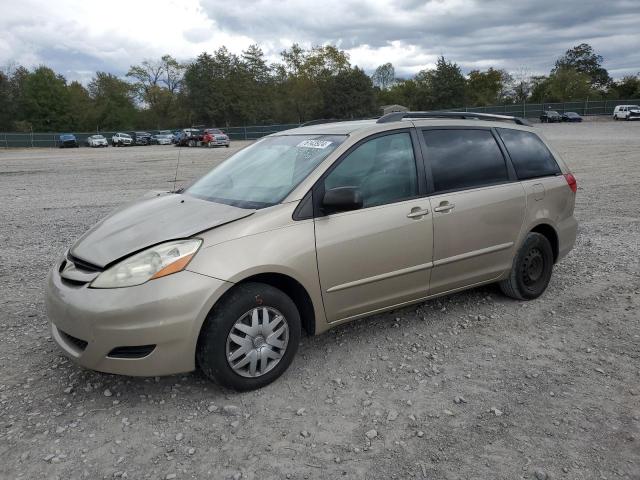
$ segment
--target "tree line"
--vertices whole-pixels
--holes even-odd
[[[359,118],[379,115],[382,105],[399,104],[414,110],[427,110],[528,102],[534,103],[627,98],[640,98],[640,75],[633,75],[614,81],[602,64],[603,59],[589,44],[581,44],[570,49],[558,58],[548,75],[530,75],[525,67],[511,74],[502,69],[472,70],[465,75],[456,63],[440,56],[434,69],[424,69],[411,78],[398,78],[391,62],[380,66],[370,76],[357,66],[351,65],[347,52],[330,45],[306,49],[295,44],[283,51],[278,62],[269,63],[260,47],[254,44],[238,55],[223,47],[211,53],[205,52],[190,62],[180,62],[170,55],[131,66],[124,79],[107,72],[97,72],[86,86],[76,81],[71,82],[44,65],[31,70],[19,65],[0,69],[0,131],[78,131],[150,129],[164,129],[196,125],[217,126],[298,123],[320,118],[335,119]]]

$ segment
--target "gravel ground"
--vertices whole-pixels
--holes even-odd
[[[217,388],[197,373],[161,378],[128,378],[83,370],[61,356],[50,338],[43,302],[43,279],[57,256],[89,227],[115,207],[150,190],[172,187],[178,149],[170,147],[0,151],[0,273],[4,281],[0,284],[0,478],[268,479],[278,478],[555,479],[640,479],[640,271],[638,258],[640,233],[640,123],[588,122],[578,125],[538,125],[572,167],[579,183],[576,215],[581,225],[575,250],[555,268],[551,286],[540,300],[520,303],[503,297],[493,285],[362,320],[314,338],[304,337],[293,365],[279,381],[259,391],[240,394]],[[182,149],[177,184],[198,176],[242,145],[238,141],[229,149]]]

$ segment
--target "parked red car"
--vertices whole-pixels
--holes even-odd
[[[205,130],[202,140],[203,144],[210,147],[223,146],[228,148],[230,144],[230,140],[228,135],[220,129],[214,128],[210,128]]]

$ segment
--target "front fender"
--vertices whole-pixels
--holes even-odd
[[[236,238],[202,248],[187,267],[188,270],[229,282],[237,283],[258,274],[273,273],[285,275],[297,281],[307,292],[312,301],[316,317],[316,332],[325,330],[326,320],[323,307],[316,259],[314,226],[311,220],[290,223],[280,227]]]

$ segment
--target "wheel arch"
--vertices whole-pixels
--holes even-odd
[[[310,296],[306,288],[298,281],[287,274],[274,272],[262,272],[249,275],[239,280],[234,279],[233,285],[224,292],[214,303],[210,308],[209,312],[215,308],[224,298],[232,293],[238,286],[252,282],[267,284],[282,291],[292,299],[299,312],[303,329],[311,336],[316,334],[316,309]],[[198,337],[204,325],[205,319],[199,327]]]
[[[559,255],[559,239],[558,234],[556,230],[551,224],[547,223],[540,223],[531,228],[530,233],[538,233],[546,237],[550,243],[552,248],[553,254],[554,263],[557,262]]]
[[[272,286],[282,291],[292,299],[299,311],[303,329],[310,335],[314,335],[316,331],[315,324],[315,309],[311,297],[303,285],[292,277],[285,274],[272,272],[254,274],[245,278],[236,284],[239,285],[250,282],[264,283]]]

